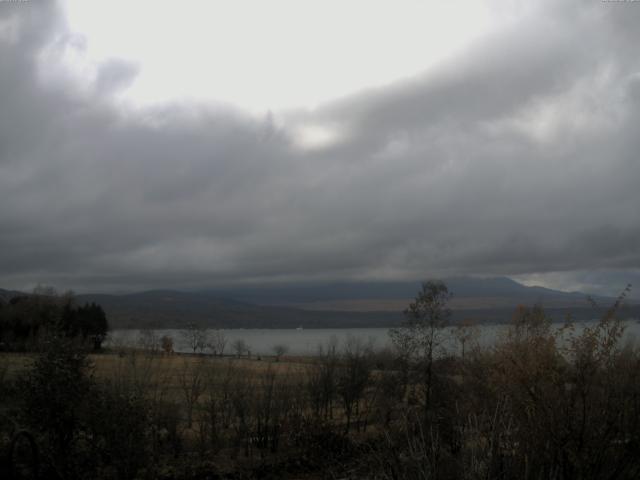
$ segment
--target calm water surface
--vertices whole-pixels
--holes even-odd
[[[231,346],[234,340],[243,339],[254,355],[272,355],[274,345],[285,345],[288,349],[288,353],[294,355],[313,355],[317,353],[319,346],[326,346],[335,343],[339,349],[351,339],[357,339],[365,343],[370,342],[375,349],[382,349],[391,345],[387,328],[366,328],[338,329],[226,329],[222,330],[228,341],[225,353],[232,354],[233,350]],[[122,345],[135,346],[143,335],[149,336],[149,331],[133,330],[113,330],[110,335],[108,346]],[[478,327],[478,337],[476,342],[483,347],[491,346],[505,333],[508,327],[504,325],[486,325]],[[182,330],[172,329],[160,329],[152,331],[152,335],[158,339],[164,335],[172,337],[174,344],[174,350],[178,352],[190,352],[188,342]],[[636,342],[640,337],[640,323],[635,320],[624,321],[625,327],[625,342]],[[445,348],[451,352],[455,352],[459,347],[453,336],[453,329],[449,328],[444,331],[446,337]],[[212,335],[215,330],[209,330],[207,334]],[[594,325],[596,322],[588,322],[587,325]]]

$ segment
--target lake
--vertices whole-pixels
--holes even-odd
[[[239,339],[244,340],[253,355],[273,355],[273,346],[278,345],[285,345],[290,355],[315,355],[320,345],[336,344],[339,349],[351,339],[357,339],[366,343],[370,341],[375,349],[382,349],[391,345],[388,328],[362,328],[342,329],[331,328],[327,329],[221,329],[228,341],[224,354],[233,354],[232,343]],[[119,345],[136,346],[144,331],[148,338],[150,331],[132,330],[113,330],[105,346],[114,346]],[[485,347],[490,346],[506,332],[508,325],[484,325],[478,327],[478,345]],[[158,339],[166,334],[173,339],[175,352],[190,352],[188,342],[183,330],[173,329],[156,329],[151,334]],[[635,320],[626,320],[625,341],[635,342],[640,336],[640,323]],[[448,328],[444,331],[446,339],[445,348],[451,352],[456,352],[459,346],[455,339],[452,328]],[[584,325],[594,325],[595,321],[583,324],[577,323],[577,329]]]

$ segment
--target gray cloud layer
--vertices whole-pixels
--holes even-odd
[[[57,51],[75,47],[54,4],[0,2],[0,285],[19,288],[39,281],[79,289],[131,289],[154,286],[193,287],[249,281],[317,279],[416,279],[434,275],[481,274],[533,275],[554,272],[555,278],[579,279],[598,271],[599,278],[640,278],[640,159],[640,60],[638,56],[640,3],[544,2],[526,21],[480,41],[464,53],[422,76],[352,95],[312,111],[287,112],[284,128],[230,109],[190,104],[166,105],[140,111],[125,111],[114,106],[111,95],[133,79],[137,67],[116,59],[102,66],[89,91],[52,76]],[[336,144],[313,150],[299,149],[287,125],[307,124],[338,125],[346,132]]]

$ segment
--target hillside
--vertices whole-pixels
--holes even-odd
[[[294,328],[300,326],[307,328],[372,327],[384,327],[398,325],[403,319],[402,313],[420,287],[418,282],[355,283],[253,287],[249,288],[187,292],[160,290],[123,295],[79,295],[79,301],[95,301],[104,307],[115,327],[172,327],[191,323],[228,328]],[[482,323],[500,323],[509,321],[517,305],[542,304],[554,320],[562,320],[569,314],[580,320],[591,319],[603,313],[592,308],[585,295],[577,292],[569,293],[538,287],[528,287],[507,278],[473,278],[459,277],[445,280],[452,293],[453,320],[470,319]],[[623,316],[639,316],[638,306],[627,308]],[[614,299],[597,297],[598,303],[604,308],[612,304]]]
[[[224,328],[296,328],[387,327],[397,325],[404,319],[402,313],[419,289],[418,282],[373,283],[357,283],[252,287],[253,288],[199,291],[155,290],[120,295],[108,294],[85,294],[76,296],[79,303],[94,302],[103,307],[113,328],[161,328],[180,327],[189,323]],[[584,294],[562,292],[539,287],[528,287],[507,278],[460,278],[445,280],[453,296],[451,303],[454,321],[470,319],[480,323],[501,323],[509,321],[517,305],[541,304],[553,319],[560,321],[570,314],[577,320],[594,319],[613,303],[614,299],[600,297],[596,298],[602,308],[594,310]],[[626,317],[640,317],[640,306],[625,306],[621,314]],[[21,292],[0,290],[0,298],[5,301]]]
[[[239,299],[252,304],[288,306],[307,310],[336,311],[402,311],[413,298],[420,287],[420,282],[359,282],[306,285],[270,286],[238,289],[214,290],[205,293],[223,297]],[[467,277],[455,277],[444,280],[452,294],[451,308],[469,310],[491,308],[510,308],[520,304],[528,304],[539,303],[554,308],[575,307],[585,307],[589,305],[586,294],[577,292],[564,292],[536,286],[528,287],[506,277],[481,278]],[[595,297],[598,302],[607,303],[614,300],[604,297]]]
[[[179,327],[191,323],[212,327],[229,328],[294,328],[300,326],[311,328],[348,326],[353,327],[382,326],[397,323],[401,318],[401,314],[385,312],[333,312],[309,311],[283,306],[267,306],[251,304],[217,296],[212,293],[168,291],[150,291],[124,295],[78,295],[78,302],[95,302],[103,306],[112,325],[117,328],[146,328]]]

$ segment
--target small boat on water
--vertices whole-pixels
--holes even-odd
[[[301,331],[304,329],[302,328],[304,327],[300,326],[296,328],[297,331]]]

